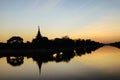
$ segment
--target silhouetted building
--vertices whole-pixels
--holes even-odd
[[[34,48],[43,48],[44,46],[44,48],[48,46],[49,41],[47,37],[44,37],[41,35],[40,28],[38,25],[38,31],[36,36],[32,41],[32,45],[33,43]]]
[[[32,43],[40,43],[41,39],[43,38],[40,31],[40,27],[38,25],[38,31],[36,36],[32,41]]]

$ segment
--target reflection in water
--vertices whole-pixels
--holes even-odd
[[[39,52],[36,54],[43,54],[41,55],[29,55],[21,56],[19,55],[15,56],[17,55],[13,56],[15,55],[9,56],[5,55],[6,58],[7,56],[7,63],[8,63],[13,66],[18,66],[22,65],[24,61],[24,57],[32,58],[34,62],[35,61],[36,62],[39,68],[40,74],[41,72],[41,67],[43,62],[53,61],[58,62],[64,61],[65,62],[69,62],[76,54],[76,56],[80,56],[86,53],[91,53],[91,51],[94,51],[100,47],[88,47],[84,48],[86,47],[80,48],[79,47],[77,48],[73,49],[75,48],[69,48],[65,49],[61,48],[63,49],[59,49],[52,51],[52,53],[48,51],[47,53],[47,51],[43,53],[39,53]],[[45,54],[47,55],[42,55]]]
[[[22,56],[8,56],[7,59],[7,63],[11,64],[13,66],[21,66],[19,65],[23,64],[24,60],[23,62],[24,57]]]
[[[39,74],[42,76],[41,74],[41,70],[43,63],[46,63],[49,64],[50,60],[51,62],[56,62],[56,63],[59,63],[59,62],[67,62],[67,63],[70,62],[71,59],[74,59],[73,61],[75,60],[76,57],[75,56],[80,56],[83,55],[86,56],[86,57],[84,57],[84,60],[81,60],[81,62],[85,64],[84,62],[84,60],[87,60],[87,58],[89,59],[89,57],[87,57],[87,55],[85,55],[87,53],[87,54],[93,53],[94,54],[95,52],[91,52],[94,51],[100,47],[89,47],[89,48],[75,48],[74,50],[73,48],[68,48],[68,49],[57,49],[53,51],[53,50],[45,51],[42,54],[41,52],[36,52],[34,54],[36,54],[36,55],[34,55],[30,53],[29,55],[27,55],[26,54],[24,55],[21,53],[22,55],[8,55],[7,54],[6,55],[5,54],[3,55],[3,54],[0,54],[0,58],[6,57],[7,63],[9,63],[10,65],[12,65],[12,66],[21,66],[24,63],[24,57],[25,57],[29,59],[29,58],[32,58],[34,62],[35,61],[37,64],[39,69]],[[79,75],[77,71],[76,74],[77,74],[76,76],[77,76],[77,78],[74,78],[74,79],[77,79],[78,78],[78,79],[83,79],[78,77],[77,75]],[[80,65],[78,64],[72,63],[75,64],[74,66]],[[88,69],[88,71],[89,71],[89,65],[87,69]],[[98,53],[101,53],[104,54],[104,53],[102,53],[102,51]],[[76,67],[72,67],[76,69]],[[87,78],[85,80],[89,80]],[[94,58],[91,58],[91,59],[94,59]],[[98,61],[96,61],[96,64]],[[64,68],[64,67],[61,67],[61,68]],[[71,64],[69,63],[68,65]],[[93,55],[91,55],[92,57]],[[82,59],[83,56],[81,58]],[[103,59],[101,61],[102,62]],[[85,61],[86,63],[87,61]],[[61,65],[62,63],[60,63]],[[104,58],[104,55],[103,58]],[[54,72],[51,72],[54,73]],[[83,66],[81,65],[81,66]],[[48,68],[49,69],[49,67]],[[83,71],[81,70],[81,71]],[[94,70],[93,71],[94,72]],[[70,72],[68,71],[68,72]],[[48,73],[50,73],[48,72]],[[73,72],[73,73],[75,73]],[[46,78],[46,79],[48,79]],[[98,51],[99,51],[99,50]],[[108,51],[108,50],[107,50]],[[79,60],[79,59],[78,60]],[[96,59],[97,60],[97,59]],[[71,62],[72,62],[72,61]],[[82,62],[83,61],[83,62]],[[92,63],[92,62],[91,62]],[[87,63],[88,64],[88,63]],[[90,64],[90,63],[89,63]],[[31,64],[32,65],[32,64]],[[57,65],[57,64],[56,64]],[[104,65],[104,64],[103,64]],[[95,67],[95,66],[94,66]],[[104,68],[104,67],[103,68]],[[59,68],[58,68],[59,69]],[[44,73],[44,72],[43,72]],[[58,73],[59,73],[59,72]],[[63,72],[64,73],[64,72]],[[80,72],[79,72],[80,73]],[[88,72],[89,73],[89,72]],[[69,73],[68,73],[69,74]],[[58,76],[58,75],[57,75]],[[28,76],[27,76],[28,77]],[[71,76],[72,77],[72,76]],[[43,77],[44,78],[44,77]],[[71,78],[72,79],[72,78]]]

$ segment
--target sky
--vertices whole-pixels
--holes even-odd
[[[0,0],[0,42],[6,42],[10,37],[15,36],[21,36],[24,40],[24,42],[28,41],[32,41],[33,37],[34,39],[37,33],[38,25],[40,26],[42,36],[45,36],[49,38],[49,39],[60,38],[67,35],[68,36],[73,39],[89,39],[105,43],[115,42],[116,41],[120,41],[120,0]]]

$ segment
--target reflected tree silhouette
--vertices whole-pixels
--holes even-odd
[[[86,53],[85,48],[75,48],[75,50],[78,56],[82,56],[81,55]]]
[[[8,56],[7,59],[7,63],[8,63],[13,66],[21,66],[19,65],[23,64],[24,61],[24,57],[22,56]]]
[[[0,54],[0,58],[5,57],[6,57],[7,63],[13,66],[19,66],[23,64],[24,62],[24,57],[30,58],[34,59],[32,60],[35,61],[38,66],[39,70],[39,74],[41,74],[41,71],[42,63],[46,63],[50,61],[55,61],[56,63],[63,62],[69,62],[73,57],[78,56],[84,55],[86,53],[90,54],[91,52],[96,50],[97,49],[101,47],[99,46],[95,46],[97,47],[83,47],[69,48],[64,48],[49,50],[46,49],[45,52],[37,51],[37,52],[35,51],[33,55],[33,53],[29,53],[25,54],[26,53],[25,51],[22,55],[22,53],[18,55],[19,54],[15,53],[17,55],[15,55],[11,53],[10,52],[8,57],[8,54]]]

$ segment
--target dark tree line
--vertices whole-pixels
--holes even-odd
[[[115,42],[108,45],[114,46],[120,48],[120,42]]]
[[[89,39],[85,40],[83,39],[73,40],[71,39],[67,36],[60,38],[55,38],[54,40],[50,40],[46,37],[42,37],[41,39],[33,39],[32,42],[27,41],[26,43],[23,42],[23,38],[22,38],[18,36],[14,36],[7,40],[7,43],[0,43],[0,48],[3,49],[9,48],[16,49],[32,49],[47,48],[67,48],[82,47],[90,47],[99,46],[103,46],[103,44],[98,42],[93,41]]]
[[[34,61],[36,61],[39,67],[43,64],[41,63],[45,63],[50,61],[61,62],[61,61],[68,62],[75,56],[80,56],[86,54],[86,53],[89,54],[93,51],[94,51],[99,48],[103,46],[103,44],[98,42],[93,41],[89,39],[85,40],[83,39],[73,40],[66,36],[61,38],[55,38],[54,40],[50,40],[46,37],[44,37],[38,40],[34,38],[32,42],[27,41],[26,43],[23,42],[23,38],[22,38],[18,36],[14,36],[7,40],[7,43],[0,43],[0,48],[3,49],[13,50],[13,49],[16,51],[11,51],[5,52],[7,51],[3,52],[5,51],[2,52],[1,50],[0,58],[4,57],[8,57],[6,58],[7,62],[8,63],[13,66],[19,66],[23,64],[24,62],[24,57],[31,58],[33,58]],[[27,51],[25,50],[28,49]],[[37,50],[34,50],[35,49]],[[30,50],[32,51],[29,51]],[[45,51],[42,51],[43,50]]]
[[[56,50],[58,49],[54,49],[51,51],[47,50],[43,52],[37,51],[39,52],[32,51],[34,52],[29,52],[29,53],[25,51],[24,52],[20,52],[18,49],[18,51],[14,53],[12,52],[4,53],[0,52],[1,54],[0,53],[0,58],[5,57],[6,57],[7,63],[8,63],[13,66],[19,66],[23,64],[24,62],[24,57],[31,58],[38,63],[46,63],[50,61],[61,62],[69,62],[73,57],[78,56],[84,55],[87,54],[91,54],[91,52],[96,50],[97,49],[101,47],[95,46],[97,47],[92,47],[86,48],[82,47],[81,49],[81,47],[77,47],[74,49],[75,48],[62,49]]]

